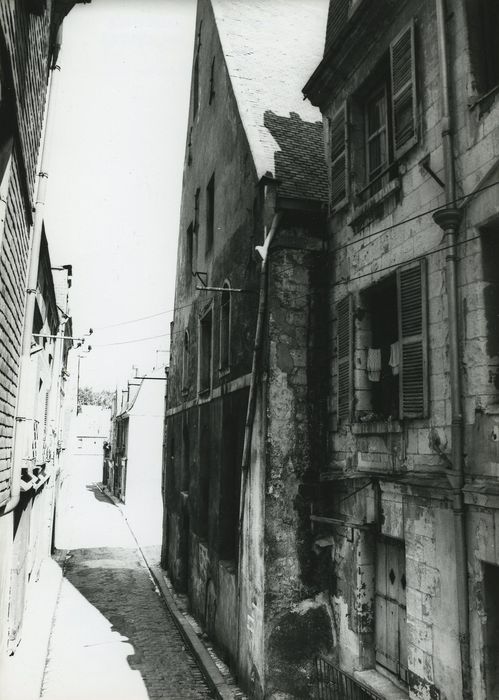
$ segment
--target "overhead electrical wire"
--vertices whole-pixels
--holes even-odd
[[[356,244],[360,244],[374,237],[416,220],[426,215],[431,214],[443,208],[444,204],[429,209],[390,225],[340,245],[327,252],[331,256],[339,251]],[[150,315],[95,328],[94,331],[105,330],[157,317],[183,309],[188,308],[196,304],[198,300]],[[339,280],[331,285],[325,285],[324,288],[331,289],[335,287],[397,267],[402,263],[398,262],[351,278]],[[184,332],[182,330],[142,338],[95,345],[91,347],[107,347],[115,345],[129,344],[178,334]],[[495,181],[474,190],[471,194],[462,195],[449,204],[455,204],[490,188],[499,185],[499,181]],[[414,262],[430,255],[439,253],[448,249],[453,246],[443,246],[403,261],[403,264]],[[477,240],[482,236],[479,235],[457,242],[458,246]],[[314,290],[303,295],[293,297],[297,299],[305,298],[317,292]],[[295,268],[295,265],[278,271],[282,274]]]

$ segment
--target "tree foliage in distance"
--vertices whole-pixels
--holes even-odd
[[[79,389],[78,394],[78,405],[93,405],[107,408],[111,408],[114,395],[114,392],[107,390],[95,390],[87,386]]]

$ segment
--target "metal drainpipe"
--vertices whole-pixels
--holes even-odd
[[[436,10],[442,103],[442,140],[444,160],[446,206],[434,214],[433,218],[442,229],[450,246],[446,258],[446,271],[448,314],[452,424],[452,457],[453,473],[450,478],[454,489],[453,503],[456,562],[459,634],[463,700],[471,699],[470,676],[469,620],[469,604],[465,515],[463,491],[464,479],[463,440],[463,422],[461,390],[459,336],[456,239],[462,213],[456,206],[456,187],[454,165],[454,152],[452,115],[450,101],[447,42],[445,23],[445,0],[436,0]]]
[[[242,480],[240,492],[239,517],[239,549],[241,549],[246,492],[251,456],[251,445],[256,407],[257,385],[261,367],[261,352],[263,341],[263,332],[268,293],[267,277],[269,248],[272,242],[282,215],[280,212],[274,214],[270,230],[265,239],[264,245],[258,248],[262,257],[260,276],[259,301],[256,330],[253,351],[252,366],[243,447],[243,452],[241,465],[242,469]],[[239,568],[237,586],[237,650],[238,668],[240,657],[240,624],[241,616],[239,608],[241,597],[241,573],[240,569],[242,556],[239,552]]]
[[[35,291],[37,287],[39,258],[43,226],[47,175],[46,169],[49,138],[49,129],[53,122],[53,118],[57,80],[54,80],[56,67],[51,70],[47,91],[46,108],[42,139],[42,145],[36,189],[34,221],[32,230],[28,272],[26,282],[26,296],[22,338],[17,405],[14,431],[11,475],[11,495],[0,515],[6,515],[16,508],[20,500],[21,488],[22,453],[23,453],[26,419],[33,416],[27,416],[29,395],[33,388],[29,383],[30,374],[29,370],[33,320],[35,307],[36,297]],[[29,424],[31,430],[31,420]]]

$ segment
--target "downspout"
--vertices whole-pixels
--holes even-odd
[[[237,586],[237,650],[238,668],[240,661],[240,639],[241,613],[240,609],[242,586],[241,565],[242,557],[241,548],[243,537],[243,528],[246,494],[251,458],[251,448],[259,378],[261,371],[261,356],[265,315],[267,306],[268,290],[268,265],[269,249],[282,216],[281,212],[275,212],[273,217],[270,229],[263,246],[257,246],[256,249],[262,259],[260,272],[259,301],[253,353],[248,402],[245,426],[241,467],[242,471],[242,480],[240,492],[239,517],[239,566]]]
[[[454,529],[456,553],[456,567],[459,637],[463,700],[471,699],[470,678],[469,616],[469,604],[465,515],[463,491],[464,479],[463,438],[463,421],[461,391],[457,278],[457,234],[461,218],[461,212],[456,206],[456,184],[455,180],[453,130],[448,67],[448,52],[445,22],[445,0],[436,0],[436,9],[442,104],[442,140],[444,161],[446,206],[434,214],[433,219],[443,230],[447,242],[446,271],[448,315],[452,424],[451,428],[452,442],[452,475],[449,475],[454,490],[453,499]]]
[[[29,384],[30,374],[29,370],[33,320],[35,307],[40,248],[42,236],[45,202],[47,174],[46,170],[49,139],[49,129],[53,121],[53,117],[56,93],[55,69],[59,70],[59,66],[54,66],[51,70],[47,91],[46,106],[42,139],[42,146],[37,179],[35,201],[35,209],[29,257],[29,265],[26,283],[26,295],[20,360],[18,393],[15,417],[11,474],[11,495],[0,515],[7,514],[14,510],[19,503],[21,492],[21,479],[23,452],[25,442],[26,422],[32,430],[31,421],[26,420],[33,416],[28,416],[28,399],[33,387]]]

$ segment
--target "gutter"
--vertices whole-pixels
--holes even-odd
[[[446,271],[448,315],[452,424],[452,448],[451,453],[452,471],[448,476],[454,491],[453,504],[456,557],[456,577],[462,689],[463,700],[471,699],[469,628],[468,560],[464,499],[463,420],[461,390],[457,276],[458,269],[457,252],[457,235],[463,211],[455,205],[456,195],[455,164],[452,113],[450,98],[448,50],[445,21],[445,0],[436,0],[436,9],[442,104],[441,126],[444,161],[446,206],[434,214],[433,219],[442,229],[447,240],[449,248],[446,258]]]

